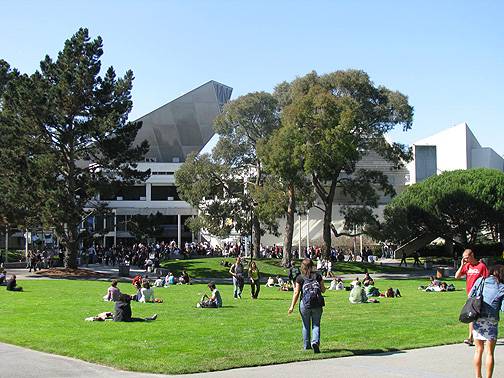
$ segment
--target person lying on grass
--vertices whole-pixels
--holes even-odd
[[[107,294],[103,297],[105,301],[111,301],[115,302],[119,300],[119,297],[121,294],[120,290],[117,287],[118,281],[114,279],[113,281],[112,279],[111,285],[108,289]]]
[[[209,282],[207,286],[211,291],[211,297],[209,297],[205,294],[197,305],[198,308],[215,308],[222,307],[222,301],[220,293],[216,286],[214,282]]]

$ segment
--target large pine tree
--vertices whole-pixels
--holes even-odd
[[[133,74],[130,70],[121,78],[117,78],[113,67],[108,68],[103,77],[99,76],[101,68],[102,40],[99,36],[91,41],[87,29],[82,28],[67,41],[55,61],[48,56],[40,63],[40,70],[30,76],[22,75],[9,81],[5,88],[1,111],[0,131],[10,136],[22,146],[37,146],[25,149],[30,153],[24,160],[27,169],[18,172],[18,176],[26,175],[35,168],[37,179],[33,186],[24,188],[28,192],[43,193],[42,200],[34,197],[33,206],[37,210],[44,225],[53,227],[65,249],[65,267],[76,268],[77,254],[81,239],[80,226],[83,220],[92,213],[95,206],[102,207],[93,200],[100,186],[119,182],[126,184],[145,179],[149,172],[138,172],[134,163],[142,159],[148,148],[147,141],[135,146],[133,142],[142,123],[130,123],[127,119],[132,107],[131,94]]]

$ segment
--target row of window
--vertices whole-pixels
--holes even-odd
[[[100,200],[139,201],[146,200],[146,186],[129,186],[114,191],[112,188],[103,189],[100,193]],[[179,201],[180,199],[177,191],[176,186],[151,186],[151,201]]]

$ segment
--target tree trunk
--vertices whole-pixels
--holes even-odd
[[[77,225],[69,229],[66,233],[65,247],[66,247],[64,258],[64,267],[74,269],[78,268],[77,262],[78,250],[79,243],[78,236]]]
[[[332,200],[329,204],[325,204],[324,218],[323,229],[323,251],[322,249],[323,258],[328,259],[330,255],[331,247],[331,233],[332,211]]]
[[[254,259],[256,259],[260,258],[260,252],[261,232],[260,223],[257,217],[253,215],[253,221],[252,225],[253,229],[252,255]]]
[[[294,227],[294,222],[296,206],[295,201],[295,192],[294,185],[290,184],[288,188],[288,204],[286,216],[286,220],[284,240],[284,249],[282,263],[283,267],[289,267],[290,265]]]

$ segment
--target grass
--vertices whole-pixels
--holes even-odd
[[[242,300],[232,300],[232,285],[219,285],[225,306],[219,309],[197,309],[195,305],[201,294],[208,291],[205,285],[175,286],[156,290],[156,296],[165,299],[163,304],[132,304],[134,316],[148,316],[158,312],[158,320],[150,323],[85,322],[84,318],[105,311],[111,311],[114,306],[101,300],[108,286],[106,282],[63,280],[31,280],[19,283],[26,291],[17,293],[0,290],[1,313],[0,320],[0,341],[52,353],[73,357],[122,369],[170,374],[208,371],[250,366],[398,350],[460,342],[466,336],[467,326],[458,322],[458,313],[466,298],[462,282],[456,284],[459,291],[448,293],[427,293],[416,290],[423,280],[378,281],[377,286],[384,291],[389,287],[400,288],[404,298],[382,298],[378,304],[351,305],[348,301],[348,292],[327,292],[321,330],[322,354],[316,355],[302,350],[300,313],[286,315],[293,294],[262,286],[259,300],[248,299],[248,284]],[[124,292],[133,293],[131,285],[119,284]]]
[[[176,260],[167,260],[161,263],[161,267],[175,273],[179,273],[183,270],[187,270],[188,274],[192,277],[203,278],[230,278],[229,267],[225,267],[219,264],[224,260],[232,264],[235,260],[231,258],[224,259],[222,258],[202,258],[198,259]],[[411,268],[402,268],[391,266],[358,262],[337,262],[333,264],[333,271],[336,275],[347,274],[362,274],[367,271],[371,273],[395,273],[412,272]],[[277,259],[260,259],[256,261],[262,277],[275,276],[288,277],[288,269],[281,266],[281,260]]]

